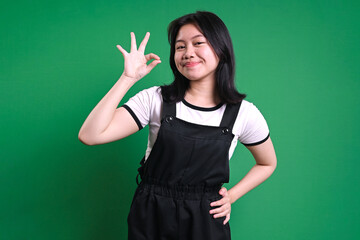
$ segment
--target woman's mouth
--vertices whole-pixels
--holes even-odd
[[[188,67],[193,67],[197,65],[198,64],[200,63],[198,62],[189,62],[187,63],[183,66]]]

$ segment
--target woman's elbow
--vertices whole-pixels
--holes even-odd
[[[273,159],[271,162],[270,166],[272,167],[272,171],[274,172],[277,166],[277,159],[275,155]]]
[[[95,143],[85,136],[80,132],[79,131],[78,137],[79,141],[86,145],[90,146],[95,145],[96,145]]]

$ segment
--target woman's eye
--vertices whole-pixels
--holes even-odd
[[[176,47],[176,49],[181,49],[185,47],[183,46],[180,46]]]
[[[203,43],[204,42],[196,42],[195,45],[199,45]]]

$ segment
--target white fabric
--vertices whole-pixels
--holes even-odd
[[[162,100],[161,89],[159,86],[155,86],[141,91],[127,101],[124,105],[126,105],[131,109],[138,119],[143,127],[149,124],[149,133],[147,149],[145,155],[145,159],[147,159],[155,142],[160,125],[162,106]],[[265,139],[269,133],[269,129],[265,119],[261,113],[253,103],[243,100],[236,120],[233,129],[233,133],[235,136],[229,150],[229,159],[230,159],[234,151],[238,141],[244,144],[250,144],[257,143]],[[176,104],[176,117],[189,122],[202,125],[219,126],[226,107],[225,103],[221,107],[211,111],[207,111],[191,108],[181,101]]]

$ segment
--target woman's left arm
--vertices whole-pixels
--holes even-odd
[[[256,163],[244,177],[234,186],[231,189],[227,190],[223,187],[219,192],[223,197],[222,199],[211,203],[211,206],[219,206],[219,207],[210,211],[210,214],[214,214],[214,218],[226,216],[226,219],[224,220],[224,224],[229,221],[230,217],[231,208],[231,204],[241,197],[254,188],[259,185],[272,175],[275,169],[277,164],[277,160],[274,148],[271,140],[270,136],[265,142],[258,145],[252,146],[246,146],[252,154],[255,159]]]
[[[258,145],[252,146],[246,146],[252,154],[256,162],[256,163],[244,177],[243,179],[230,189],[229,188],[228,192],[230,198],[230,202],[233,203],[238,199],[254,188],[259,185],[272,175],[275,169],[277,164],[277,160],[275,152],[272,141],[271,141],[270,137],[263,143]]]

